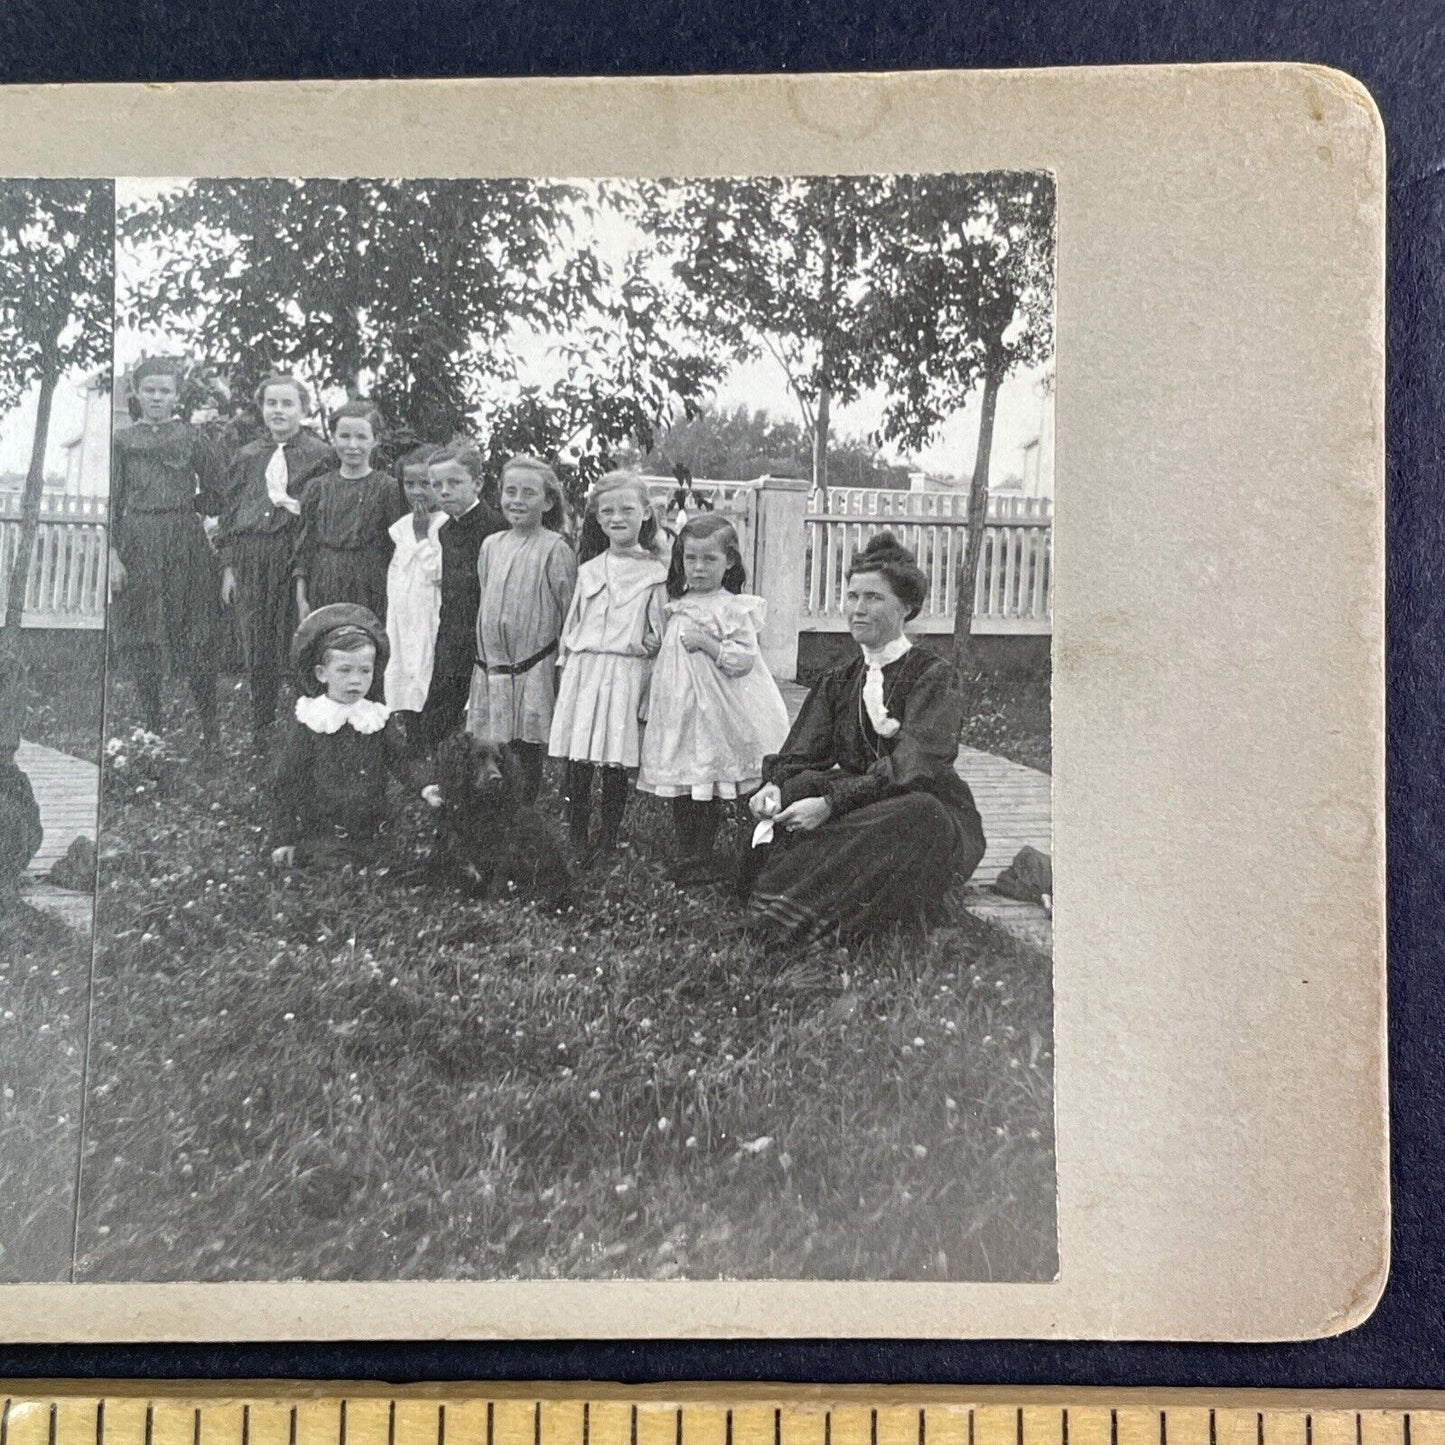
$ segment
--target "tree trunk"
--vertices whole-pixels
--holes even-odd
[[[53,397],[57,382],[54,369],[48,362],[40,377],[32,449],[22,500],[20,532],[12,570],[8,582],[4,628],[9,642],[17,648],[32,553],[37,536],[44,481],[44,467]]]
[[[973,640],[974,601],[987,513],[990,461],[997,402],[1002,379],[1001,368],[990,366],[985,373],[976,455],[969,493],[965,552],[959,573],[954,624],[954,663],[961,685],[967,689],[972,687],[974,670]]]
[[[830,421],[831,391],[828,385],[824,384],[819,391],[815,413],[813,432],[812,478],[813,489],[825,500],[828,483],[828,445]]]

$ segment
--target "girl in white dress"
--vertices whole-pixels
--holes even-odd
[[[677,882],[701,882],[718,875],[712,852],[724,801],[744,797],[761,785],[763,757],[779,750],[789,730],[785,701],[759,652],[758,635],[765,618],[765,600],[742,591],[746,581],[736,530],[724,517],[706,513],[687,522],[676,540],[667,582],[666,629],[653,675],[638,788],[671,799],[679,853],[671,872]]]
[[[558,657],[561,673],[549,741],[549,755],[568,760],[566,780],[569,830],[574,848],[584,863],[617,846],[628,793],[627,770],[638,766],[651,666],[662,638],[668,569],[660,545],[658,525],[645,484],[635,474],[613,471],[599,480],[589,496],[580,541],[577,587],[562,628]],[[589,845],[593,772],[601,767],[601,834],[596,849]]]
[[[402,485],[412,510],[389,528],[394,547],[387,574],[387,632],[391,654],[384,673],[385,702],[392,711],[420,712],[430,686],[440,607],[441,547],[436,535],[448,516],[439,506],[426,462],[436,447],[425,447],[408,454],[401,462]]]

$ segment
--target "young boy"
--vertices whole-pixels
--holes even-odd
[[[475,444],[459,441],[441,449],[432,457],[428,471],[437,488],[438,502],[448,518],[437,534],[442,553],[440,613],[430,685],[417,727],[419,746],[428,752],[464,725],[476,651],[476,629],[480,598],[478,557],[483,539],[506,528],[499,514],[479,497],[484,462]]]
[[[387,661],[388,645],[384,627],[368,609],[350,604],[333,604],[312,611],[296,631],[289,655],[301,691],[281,746],[274,798],[272,862],[278,866],[368,865],[384,861],[389,838],[390,811],[385,793],[389,774],[413,785],[404,729],[384,704],[370,697]]]
[[[251,689],[253,738],[261,749],[275,716],[279,685],[295,623],[291,557],[298,525],[301,492],[308,479],[329,470],[335,458],[331,447],[301,425],[310,407],[310,390],[296,377],[276,374],[263,381],[254,396],[268,435],[241,448],[230,467],[216,540],[222,563],[221,598],[223,605],[238,604],[240,640]]]

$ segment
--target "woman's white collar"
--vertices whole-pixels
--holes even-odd
[[[881,668],[889,665],[906,654],[913,646],[911,640],[901,633],[898,637],[876,649],[860,644],[865,663],[868,668]]]
[[[339,703],[324,695],[298,697],[295,706],[295,717],[308,729],[319,734],[334,734],[347,724],[360,734],[374,734],[385,728],[390,712],[385,704],[363,698],[349,705]]]

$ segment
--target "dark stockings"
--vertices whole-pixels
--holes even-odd
[[[512,746],[522,774],[522,801],[529,806],[536,803],[542,784],[544,759],[546,754],[545,744],[515,741]]]
[[[214,740],[217,729],[217,678],[213,672],[197,672],[189,675],[187,679],[199,720],[203,740]],[[147,671],[137,675],[137,685],[145,728],[154,733],[159,733],[163,727],[162,680],[160,673]]]
[[[579,852],[586,852],[591,812],[591,794],[594,765],[588,762],[569,759],[566,778],[569,834],[574,847]],[[627,801],[629,782],[627,771],[623,767],[604,765],[601,769],[601,828],[599,845],[603,850],[615,848],[619,839]]]
[[[682,859],[705,858],[712,853],[721,817],[721,805],[719,799],[697,800],[690,797],[676,797],[671,800],[674,826]]]
[[[252,730],[258,734],[270,726],[275,720],[280,681],[278,672],[257,669],[250,672],[250,691],[252,711]]]

